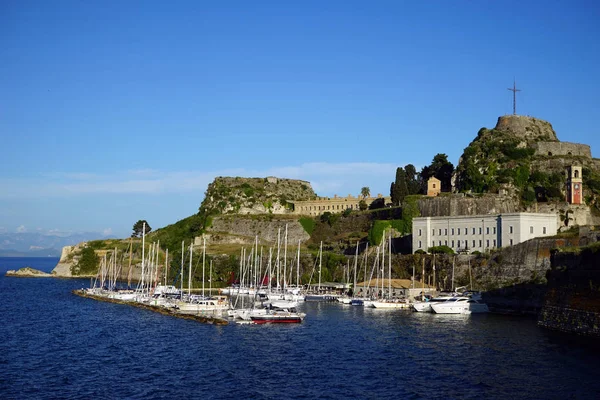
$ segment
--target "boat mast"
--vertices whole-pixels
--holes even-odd
[[[260,261],[258,249],[258,235],[255,235],[255,242],[254,263],[254,274],[253,278],[252,285],[255,289],[255,293],[258,287],[259,276],[260,278],[259,261]]]
[[[190,242],[190,258],[189,263],[188,282],[188,294],[190,301],[191,299],[191,289],[192,271],[192,267],[193,247],[193,242]]]
[[[259,277],[262,277],[263,275],[262,269],[263,253],[263,246],[261,246],[260,256],[259,261]],[[260,278],[261,280],[258,286],[262,288],[264,280],[264,278]]]
[[[279,289],[280,285],[279,269],[280,263],[280,259],[279,261],[280,255],[280,236],[281,228],[279,228],[278,231],[277,247],[276,266],[276,288]]]
[[[183,301],[183,287],[184,259],[185,254],[184,249],[184,241],[182,241],[181,261],[180,276],[180,291],[181,301]]]
[[[132,238],[130,238],[130,251],[129,258],[128,277],[128,290],[131,286],[131,282],[132,270],[131,266],[132,260]]]
[[[366,277],[368,261],[368,243],[367,241],[365,252],[364,263],[363,282],[363,296],[361,297],[365,298],[366,292],[367,283],[366,282]],[[369,282],[369,288],[370,286],[370,280]]]
[[[167,286],[168,278],[168,248],[166,249],[165,264],[165,286]]]
[[[382,257],[381,260],[381,299],[385,298],[384,293],[384,288],[385,276],[384,272],[385,264],[385,229],[384,230],[382,235],[381,252]],[[378,266],[378,277],[379,275],[379,264]]]
[[[320,244],[319,261],[319,276],[318,289],[318,293],[320,293],[321,287],[321,279],[322,261],[322,247],[323,243],[321,240]]]
[[[141,279],[141,290],[143,294],[144,288],[144,283],[145,263],[145,230],[146,224],[144,221],[143,225],[142,248],[142,258]]]
[[[357,241],[357,245],[356,250],[354,262],[354,272],[353,291],[353,297],[356,297],[357,276],[357,262],[359,247],[359,241]]]
[[[206,239],[204,235],[203,236],[203,253],[202,264],[203,268],[202,275],[202,297],[205,298],[205,257],[206,243]]]
[[[286,270],[287,262],[287,250],[288,230],[288,226],[286,223],[285,227],[284,246],[284,250],[283,271],[283,291],[285,294],[286,288],[286,282],[287,268]]]
[[[267,268],[268,272],[268,284],[267,282],[268,291],[269,295],[271,293],[272,285],[272,257],[273,249],[271,246],[269,249],[269,259]]]
[[[391,229],[389,233],[388,254],[388,298],[391,299],[391,292],[392,294],[391,288],[392,284],[391,283],[391,255],[391,246],[392,236]]]
[[[160,275],[161,271],[159,261],[160,263],[160,241],[157,242],[156,253],[156,262],[157,266],[156,275],[155,281],[156,281],[155,287],[160,284],[161,280]]]
[[[300,288],[300,248],[301,242],[299,239],[298,244],[297,263],[297,277],[296,284],[298,291]]]

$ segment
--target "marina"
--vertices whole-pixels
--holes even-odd
[[[2,398],[40,399],[81,397],[108,398],[112,397],[158,399],[168,396],[196,396],[215,399],[240,398],[444,398],[586,398],[600,392],[600,382],[596,368],[600,360],[600,350],[592,340],[549,332],[537,326],[534,319],[491,314],[449,315],[358,307],[331,302],[302,302],[297,310],[307,315],[301,324],[207,324],[124,305],[90,300],[72,295],[87,279],[19,279],[0,276],[0,290],[6,295],[2,315],[4,322],[0,327],[0,375],[5,383],[0,388]]]

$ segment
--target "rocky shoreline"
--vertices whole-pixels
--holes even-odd
[[[8,270],[4,276],[16,277],[39,278],[55,277],[55,275],[48,273],[29,267],[24,267],[17,270]]]

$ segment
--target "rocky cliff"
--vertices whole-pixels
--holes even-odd
[[[208,187],[200,211],[208,215],[227,214],[287,214],[292,212],[288,201],[313,199],[317,197],[309,182],[305,181],[279,178],[273,177],[261,178],[217,177]]]
[[[205,236],[207,240],[214,244],[239,244],[252,245],[258,236],[259,243],[270,244],[272,245],[277,243],[279,233],[282,244],[287,225],[287,239],[289,244],[297,244],[299,241],[303,243],[311,237],[304,229],[297,219],[287,218],[248,216],[220,216],[213,218],[212,224]],[[203,237],[197,237],[195,241],[195,245],[200,245]]]
[[[558,142],[558,138],[551,124],[546,121],[527,116],[515,115],[506,115],[498,118],[497,124],[494,129],[498,132],[506,133],[527,143],[532,143],[544,141]]]
[[[456,195],[446,195],[434,197],[427,197],[419,199],[418,204],[420,216],[424,217],[447,216],[472,215],[508,213],[520,211],[520,202],[513,197],[489,194],[478,196],[460,194]]]

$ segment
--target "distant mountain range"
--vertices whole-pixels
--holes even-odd
[[[5,257],[59,257],[64,246],[77,244],[86,241],[104,239],[110,238],[98,233],[90,232],[74,233],[67,236],[63,235],[53,235],[38,233],[0,233],[0,256]]]

